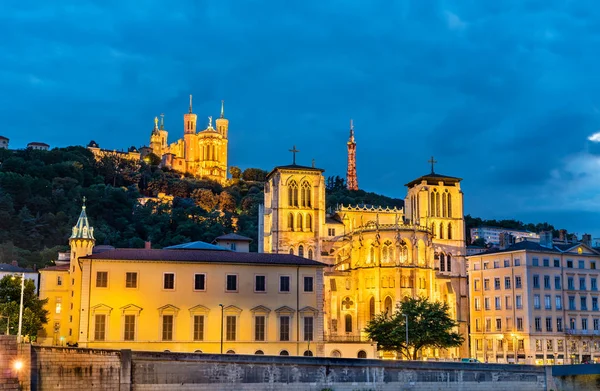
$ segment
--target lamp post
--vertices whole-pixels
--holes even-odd
[[[22,338],[22,321],[23,311],[24,291],[24,287],[25,273],[21,273],[21,292],[20,299],[19,316],[18,331],[17,342],[21,344]],[[15,279],[14,274],[12,278],[13,280]]]
[[[219,304],[219,305],[221,308],[221,324],[220,343],[220,354],[223,354],[223,324],[224,308],[223,304]]]
[[[407,355],[410,360],[410,352],[408,342],[409,342],[408,331],[408,314],[402,314],[405,318],[405,338],[407,350]]]

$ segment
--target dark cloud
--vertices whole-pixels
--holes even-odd
[[[320,1],[293,2],[214,0],[200,1],[82,1],[5,3],[0,17],[0,115],[3,120],[3,134],[11,138],[11,146],[20,147],[35,139],[57,146],[86,143],[92,138],[108,149],[147,144],[153,118],[164,111],[171,140],[180,137],[189,93],[194,94],[194,110],[201,118],[218,113],[221,98],[231,125],[230,162],[243,167],[256,166],[267,169],[290,160],[288,149],[294,144],[302,151],[298,158],[307,165],[312,158],[330,174],[344,175],[349,118],[355,119],[358,144],[358,180],[365,189],[403,197],[403,183],[428,171],[427,159],[434,153],[441,173],[463,177],[467,212],[485,217],[529,217],[544,221],[546,211],[566,209],[565,203],[543,195],[592,180],[571,161],[591,171],[590,159],[598,154],[598,144],[585,141],[588,136],[598,131],[600,76],[597,71],[597,48],[600,41],[600,10],[594,1],[491,1],[475,2],[426,0]],[[568,213],[552,215],[566,224],[578,221],[577,211],[570,207]],[[585,193],[591,198],[595,189],[585,187]]]

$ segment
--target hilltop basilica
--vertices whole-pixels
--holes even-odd
[[[403,210],[364,205],[339,206],[327,214],[323,169],[295,164],[295,155],[293,164],[275,167],[268,175],[264,191],[264,205],[259,214],[259,252],[296,255],[319,261],[329,265],[324,274],[324,340],[343,342],[364,342],[368,340],[363,330],[375,315],[392,310],[405,297],[424,296],[449,303],[451,317],[459,321],[459,331],[467,341],[468,331],[469,308],[465,262],[466,249],[463,210],[463,194],[460,187],[461,179],[436,173],[434,169],[435,160],[431,160],[431,172],[407,183],[407,193]],[[354,130],[351,124],[348,152],[347,187],[352,190],[358,189],[356,166]],[[427,357],[468,357],[467,342],[462,347],[441,351],[424,352]]]

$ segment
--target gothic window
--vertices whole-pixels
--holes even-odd
[[[307,181],[303,181],[301,187],[301,203],[302,207],[311,207],[311,187],[310,185]]]
[[[388,315],[386,316],[391,316],[392,314],[393,309],[392,306],[392,301],[391,297],[387,296],[384,302],[384,312]]]
[[[451,199],[451,195],[449,192],[447,195],[447,209],[448,209],[447,213],[447,217],[452,217],[452,208]]]
[[[290,247],[289,253],[290,255],[294,255],[294,251],[293,246],[291,249]]]
[[[382,248],[382,262],[388,262],[389,260],[389,248],[387,245],[383,245]]]
[[[375,301],[374,297],[370,297],[372,298],[369,301],[369,320],[373,320],[375,315]]]
[[[435,190],[430,193],[430,211],[431,217],[435,217],[435,198],[436,190]]]
[[[304,257],[304,249],[303,245],[300,245],[298,249],[298,256],[303,257]]]
[[[407,262],[408,258],[408,250],[406,246],[402,246],[400,249],[401,254],[400,258],[400,262],[403,263]]]
[[[312,260],[313,258],[313,251],[314,250],[310,249],[308,251],[308,259]]]
[[[298,207],[298,186],[296,182],[297,181],[292,180],[288,185],[288,206],[293,207]]]
[[[451,270],[451,256],[449,253],[447,256],[447,261],[446,259],[447,265],[446,269],[449,273]]]
[[[301,231],[303,227],[303,219],[301,214],[299,212],[296,217],[297,230],[299,230]]]
[[[437,191],[437,188],[435,191],[435,215],[436,217],[440,217],[441,216],[440,211],[440,195]]]
[[[345,317],[345,330],[347,333],[351,333],[352,331],[352,315],[350,314],[346,314]]]
[[[440,270],[441,272],[445,271],[445,256],[443,253],[439,255],[440,263]]]
[[[294,217],[292,213],[289,213],[288,218],[288,228],[289,230],[293,230],[294,228]]]
[[[446,209],[447,201],[447,193],[443,193],[442,196],[442,217],[446,217],[447,207]]]
[[[307,214],[306,217],[306,228],[308,231],[312,231],[312,216],[311,214]]]
[[[448,223],[447,232],[447,239],[452,239],[452,227],[451,223]]]
[[[439,238],[442,239],[444,238],[444,234],[443,223],[440,223],[439,228]]]
[[[374,246],[371,245],[370,249],[369,258],[369,263],[374,263],[375,261],[375,250]]]

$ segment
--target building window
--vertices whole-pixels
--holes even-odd
[[[505,296],[505,308],[508,309],[512,309],[512,297],[510,296]]]
[[[194,315],[194,341],[203,341],[204,339],[204,322],[205,318],[204,315]]]
[[[62,286],[62,276],[57,276],[57,286]]]
[[[557,310],[561,310],[562,308],[562,296],[560,295],[556,295],[555,298],[555,306]]]
[[[585,268],[585,261],[583,260],[579,260],[578,263],[578,268],[583,269]]]
[[[335,228],[328,228],[328,236],[335,236]]]
[[[289,230],[293,230],[294,228],[294,218],[293,213],[290,212],[288,215],[288,228]]]
[[[489,290],[490,288],[490,284],[489,279],[484,279],[484,290]]]
[[[202,273],[200,274],[195,274],[194,277],[194,290],[199,291],[205,291],[206,289],[206,284],[205,286],[206,280],[206,274]]]
[[[445,271],[445,254],[441,253],[439,256],[440,260],[440,271],[443,272]]]
[[[266,320],[265,316],[255,316],[255,324],[254,337],[255,341],[265,341],[265,332],[266,324],[265,320]]]
[[[137,288],[137,272],[126,272],[126,288]]]
[[[451,261],[452,257],[451,254],[447,254],[446,265],[447,266],[446,269],[447,272],[451,272]]]
[[[289,253],[290,255],[294,255],[294,251],[293,246],[291,249],[290,247]]]
[[[280,322],[279,339],[281,341],[289,341],[290,339],[290,317],[288,316],[280,316],[279,321]]]
[[[546,275],[545,277],[544,275],[544,289],[551,289],[550,282],[550,276]]]
[[[94,340],[97,341],[104,341],[106,336],[106,315],[104,314],[96,314],[95,316],[94,333]]]
[[[60,314],[61,313],[62,305],[62,299],[61,297],[57,297],[56,299],[55,312],[56,314]]]
[[[500,310],[501,308],[501,297],[497,296],[499,297],[495,297],[495,308],[496,310]]]
[[[298,256],[303,257],[304,257],[304,246],[302,245],[301,244],[298,248]]]
[[[108,285],[108,272],[104,271],[100,271],[96,273],[96,287],[101,288],[106,288]]]
[[[516,295],[515,300],[516,298],[516,309],[522,309],[522,296],[520,295]]]
[[[309,276],[305,276],[304,279],[304,292],[313,292],[313,277]]]
[[[502,319],[500,318],[496,318],[496,329],[494,330],[499,331],[503,330],[502,329]]]
[[[282,292],[290,292],[290,277],[288,276],[280,276],[279,282],[279,291]]]
[[[540,286],[539,275],[534,275],[533,278],[533,288],[540,288]]]
[[[549,259],[543,259],[543,266],[545,267],[549,267]]]
[[[596,297],[592,297],[592,310],[594,311],[598,311],[599,307],[598,309],[598,298]]]
[[[540,317],[536,317],[534,322],[535,326],[535,331],[542,331],[541,320],[541,318]]]
[[[560,260],[558,259],[554,259],[554,267],[558,268],[559,266],[560,268]]]
[[[555,288],[556,290],[560,290],[561,288],[561,277],[559,276],[555,276]]]
[[[571,260],[567,260],[567,268],[573,268],[573,261]]]
[[[494,289],[497,290],[501,289],[501,282],[500,278],[495,278],[494,281]]]
[[[574,281],[573,277],[568,277],[568,288],[566,289],[571,290],[575,290],[574,285]]]
[[[305,316],[304,319],[304,341],[310,341],[314,340],[313,336],[314,326],[314,318],[311,316]]]
[[[175,274],[173,273],[164,273],[163,278],[163,289],[168,290],[173,290],[175,286]]]
[[[514,266],[520,266],[520,258],[519,260],[518,258],[514,260]]]
[[[282,356],[289,356],[289,352],[286,350],[282,350],[279,355]]]
[[[173,339],[173,315],[163,315],[162,318],[162,340],[165,341],[172,341]]]
[[[580,277],[579,280],[580,290],[586,290],[586,281],[585,277]]]
[[[515,276],[515,288],[519,289],[522,288],[522,281],[521,276]]]
[[[296,181],[292,180],[290,182],[288,186],[288,205],[291,207],[298,207],[298,186]]]
[[[306,181],[303,181],[301,185],[301,201],[302,207],[306,207],[310,208],[311,206],[311,188],[310,184]]]
[[[518,318],[517,317],[516,322],[517,331],[523,331],[523,318]]]
[[[255,292],[266,292],[266,276],[262,275],[256,275],[255,278]]]
[[[134,341],[135,339],[135,330],[136,316],[134,315],[125,315],[124,318],[124,340],[127,341]]]
[[[312,231],[312,218],[311,214],[307,214],[306,217],[306,222],[305,226],[308,231]]]
[[[490,303],[490,299],[489,297],[485,297],[484,300],[484,309],[486,310],[490,310],[491,308]]]
[[[345,317],[345,332],[347,333],[351,333],[352,331],[352,315],[350,314],[346,314]]]
[[[552,332],[552,319],[551,317],[547,317],[546,320],[546,331],[548,332]]]
[[[236,316],[228,315],[226,318],[226,340],[229,341],[235,341],[236,339],[236,328],[237,318]]]
[[[562,318],[557,318],[556,320],[557,328],[557,332],[561,332],[563,331]]]
[[[505,280],[505,289],[511,289],[511,278],[509,277],[505,277],[504,282]]]
[[[540,300],[540,296],[541,295],[538,294],[534,295],[534,309],[540,309],[541,307]]]
[[[532,261],[532,265],[535,266],[539,266],[539,259],[537,258],[533,258]]]
[[[579,309],[583,310],[587,310],[587,297],[580,297],[580,302],[581,308]]]
[[[569,299],[569,310],[575,310],[575,297],[573,296],[569,296],[568,301]]]
[[[475,279],[474,281],[473,288],[474,286],[474,291],[479,291],[480,289],[480,281],[479,279]]]
[[[313,260],[313,251],[314,250],[310,249],[308,251],[308,259]]]
[[[596,291],[598,290],[597,285],[597,278],[591,278],[591,289],[592,291]]]
[[[552,308],[551,303],[551,295],[545,295],[545,309],[550,309]]]
[[[226,291],[231,292],[236,292],[238,288],[237,285],[237,275],[233,274],[229,274],[227,275],[226,276]]]
[[[479,297],[475,297],[474,300],[474,307],[476,311],[481,310],[481,304],[480,299]]]

